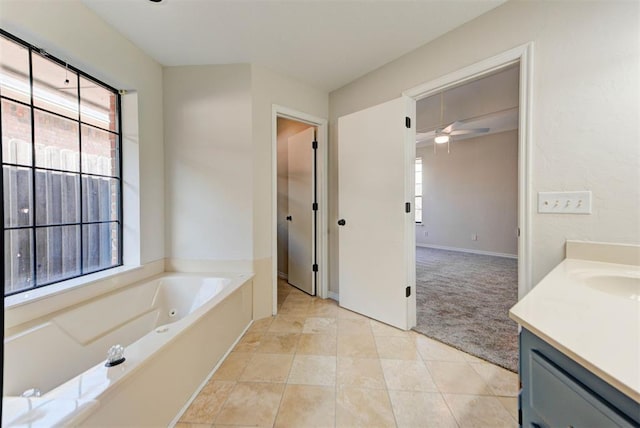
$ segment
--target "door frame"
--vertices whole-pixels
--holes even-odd
[[[534,206],[532,200],[532,112],[533,64],[534,42],[529,42],[489,58],[452,72],[404,91],[403,94],[416,100],[422,99],[449,88],[473,80],[515,64],[520,63],[519,92],[518,167],[518,225],[520,232],[518,243],[518,300],[522,299],[532,288],[532,210]],[[413,293],[413,302],[409,308],[410,325],[416,325],[416,314],[415,293]],[[415,251],[415,234],[413,234],[413,244],[411,251]],[[415,274],[415,258],[411,268]],[[412,116],[415,123],[415,111]]]
[[[316,295],[324,299],[328,298],[328,197],[327,193],[328,185],[328,119],[318,117],[286,107],[274,104],[272,108],[272,169],[271,173],[272,189],[271,201],[272,205],[271,239],[272,249],[272,295],[273,301],[272,314],[277,315],[277,286],[278,280],[277,257],[277,118],[285,118],[315,126],[317,130],[316,139],[318,143],[317,155],[317,168],[315,176],[315,184],[317,191],[318,202],[317,221],[317,238],[312,236],[312,244],[316,249],[316,260],[318,264],[318,272],[314,279]]]

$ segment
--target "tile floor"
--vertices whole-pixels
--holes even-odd
[[[176,427],[262,426],[289,427],[513,427],[517,426],[517,375],[414,332],[402,331],[341,308],[333,301],[311,297],[281,281],[278,291],[279,314],[254,323],[183,415]]]

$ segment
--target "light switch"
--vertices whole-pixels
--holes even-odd
[[[582,214],[591,214],[591,191],[574,191],[570,192],[538,192],[538,213]]]

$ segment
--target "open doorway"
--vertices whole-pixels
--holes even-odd
[[[317,217],[314,209],[316,205],[316,152],[314,148],[316,141],[316,126],[286,118],[278,117],[277,122],[277,256],[278,278],[312,296],[316,295],[316,278],[317,264],[315,242],[317,234]]]
[[[416,265],[416,331],[514,371],[517,367],[518,337],[517,324],[508,318],[508,310],[518,301],[518,151],[519,95],[520,67],[516,64],[463,83],[450,86],[417,101],[416,106],[415,215]]]

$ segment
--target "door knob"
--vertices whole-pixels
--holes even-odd
[[[337,224],[340,226],[344,226],[346,223],[347,222],[343,219],[339,219],[341,220],[338,220]]]
[[[290,215],[286,217],[287,222],[288,221],[292,221],[292,215],[291,217]]]

